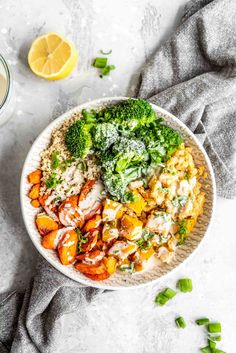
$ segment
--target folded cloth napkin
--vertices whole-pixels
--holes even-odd
[[[191,1],[187,4],[185,14],[182,19],[182,23],[175,32],[158,50],[148,64],[144,67],[141,77],[141,83],[138,96],[147,99],[174,114],[190,128],[202,142],[211,160],[216,178],[218,195],[228,198],[234,198],[236,194],[236,0],[201,0],[199,1]]]
[[[170,111],[187,124],[202,141],[211,159],[215,170],[219,195],[230,197],[236,196],[236,185],[233,173],[233,159],[236,146],[236,79],[235,75],[236,47],[236,0],[215,0],[211,2],[206,0],[190,1],[187,7],[182,23],[170,39],[164,44],[160,48],[142,72],[139,96],[144,97]],[[25,294],[19,294],[15,292],[0,296],[0,352],[27,353],[39,352],[48,353],[66,352],[62,349],[64,337],[62,330],[62,324],[63,316],[67,315],[68,323],[72,314],[77,314],[76,327],[76,334],[79,336],[88,305],[94,297],[102,293],[102,291],[84,286],[69,279],[50,266],[47,262],[40,257],[36,273]],[[75,352],[79,351],[77,346]]]

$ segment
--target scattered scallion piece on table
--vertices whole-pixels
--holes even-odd
[[[201,352],[206,353],[212,353],[212,349],[208,346],[205,347],[201,348],[200,347]]]
[[[180,291],[185,293],[187,292],[191,292],[193,287],[192,286],[192,280],[189,278],[181,278],[183,279],[179,279],[177,283],[177,287],[181,290]]]
[[[104,67],[101,71],[101,75],[103,76],[107,76],[110,72],[110,71],[115,69],[115,66],[113,65],[108,65]]]
[[[100,50],[100,53],[103,55],[110,55],[112,52],[112,50],[107,51],[109,52],[105,52],[102,50]]]
[[[208,325],[210,322],[211,321],[207,318],[200,318],[202,319],[198,319],[195,321],[197,325],[201,326],[206,325]]]
[[[176,295],[176,291],[174,291],[174,290],[170,288],[166,288],[166,289],[159,293],[157,295],[155,299],[155,303],[161,306],[165,305],[166,303]]]
[[[207,337],[209,338],[209,339],[213,341],[219,341],[217,342],[221,341],[221,335],[218,335],[216,336],[211,335]]]
[[[214,351],[216,348],[216,343],[213,341],[209,339],[208,340],[208,344],[210,348]]]
[[[184,328],[186,327],[186,323],[183,317],[179,317],[175,319],[176,326],[179,328],[185,329]]]
[[[176,291],[174,291],[174,290],[170,288],[167,288],[162,292],[164,296],[165,296],[169,299],[171,299],[176,295]]]
[[[226,352],[219,349],[216,349],[212,352],[217,353],[226,353]]]
[[[213,333],[220,333],[221,331],[221,324],[219,323],[209,323],[208,326],[208,332]]]
[[[94,67],[103,69],[104,68],[108,65],[107,64],[108,59],[106,58],[100,57],[96,57],[93,63],[93,65]]]

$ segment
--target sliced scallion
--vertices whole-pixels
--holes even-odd
[[[204,347],[200,349],[202,351],[200,352],[207,353],[212,353],[212,349],[208,346],[207,346],[205,347]]]
[[[170,299],[167,297],[161,292],[162,293],[158,293],[155,299],[155,303],[161,306],[165,305],[168,301]]]
[[[164,296],[165,296],[169,299],[171,299],[176,295],[176,291],[174,291],[174,290],[170,288],[167,288],[162,292]]]
[[[216,348],[216,343],[213,341],[209,339],[208,340],[208,344],[210,348],[214,351]]]
[[[210,320],[207,318],[200,318],[202,319],[198,319],[194,322],[196,322],[196,324],[200,326],[209,324]]]
[[[221,341],[221,335],[213,336],[214,335],[209,335],[209,337],[208,338],[213,341],[219,341],[217,342]]]
[[[186,323],[183,317],[179,317],[175,319],[176,326],[179,328],[185,329],[184,328],[186,327]]]
[[[115,69],[115,66],[113,65],[108,65],[104,67],[101,71],[101,75],[103,76],[107,76],[110,72],[110,71]]]
[[[208,324],[208,332],[213,333],[220,333],[221,331],[221,324],[219,323],[212,323]]]
[[[107,60],[109,59],[101,57],[96,57],[93,63],[93,65],[94,67],[103,69],[104,68],[107,66]]]
[[[192,290],[192,280],[189,278],[181,278],[183,279],[179,279],[178,283],[177,281],[177,286],[180,290],[180,291],[185,293],[187,292],[191,292]]]

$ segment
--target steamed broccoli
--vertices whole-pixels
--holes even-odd
[[[145,146],[143,142],[139,140],[134,140],[123,137],[122,137],[116,142],[118,143],[114,144],[112,149],[113,157],[116,161],[116,166],[115,168],[117,172],[120,172],[124,170],[134,164],[136,164],[148,159],[148,155]]]
[[[91,126],[87,124],[82,120],[78,120],[69,127],[67,131],[65,139],[65,143],[68,149],[74,157],[75,157],[85,158],[89,151],[92,146],[92,142],[91,135],[89,131],[90,127]]]
[[[92,130],[93,142],[95,148],[99,150],[106,150],[118,139],[119,135],[116,128],[113,124],[109,123],[105,123],[101,124],[101,123],[95,126]]]
[[[156,115],[149,102],[142,99],[128,99],[118,104],[104,109],[98,113],[98,119],[103,122],[103,121],[108,122],[114,122],[120,125],[121,128],[128,128],[132,130],[144,125],[148,125],[155,120]]]
[[[122,172],[124,173],[115,173],[107,172],[103,173],[102,178],[107,191],[115,198],[118,200],[123,200],[124,198],[127,187],[131,181],[133,181],[141,177],[141,170],[140,166],[136,166],[127,169]]]

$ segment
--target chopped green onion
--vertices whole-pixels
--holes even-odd
[[[160,294],[159,292],[155,299],[155,303],[161,306],[162,306],[166,304],[167,301],[168,303],[169,298],[167,297],[161,292]]]
[[[176,291],[175,291],[170,288],[167,288],[162,292],[164,296],[165,296],[169,299],[171,299],[176,295]]]
[[[53,153],[52,151],[51,158],[51,168],[53,169],[57,169],[59,165],[60,161],[58,157],[59,153],[58,151],[54,151]]]
[[[112,50],[107,51],[109,52],[105,52],[102,50],[100,50],[100,53],[104,55],[110,55],[112,52]]]
[[[214,351],[216,347],[216,343],[215,342],[210,340],[209,338],[208,340],[208,344],[210,348]]]
[[[104,67],[101,71],[101,75],[104,76],[108,75],[110,72],[110,71],[115,69],[116,67],[113,65],[108,65]]]
[[[107,66],[107,58],[96,57],[93,63],[93,65],[94,67],[103,69],[104,68]]]
[[[205,347],[200,349],[202,351],[200,352],[207,353],[212,353],[212,349],[208,346]]]
[[[220,333],[221,331],[221,324],[219,323],[212,323],[208,324],[208,332],[213,333]]]
[[[182,278],[184,279],[179,279],[178,284],[177,282],[177,287],[179,288],[181,292],[191,292],[192,290],[192,280],[188,278]]]
[[[216,349],[212,352],[217,353],[226,353],[226,352],[219,349]]]
[[[210,320],[207,318],[201,318],[203,319],[199,319],[195,321],[197,325],[199,325],[200,326],[209,324]]]
[[[183,317],[179,317],[175,319],[176,326],[179,328],[180,328],[184,329],[186,326],[186,325],[185,321]]]
[[[213,341],[221,341],[221,335],[217,335],[217,336],[210,335],[208,338]]]

